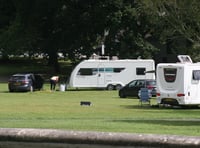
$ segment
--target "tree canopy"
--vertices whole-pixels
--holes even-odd
[[[18,54],[27,53],[31,55],[38,53],[48,54],[49,64],[57,67],[57,52],[63,52],[70,60],[75,61],[82,55],[86,55],[88,57],[94,53],[98,53],[98,50],[104,43],[107,55],[111,56],[116,55],[122,58],[136,58],[140,56],[143,58],[152,58],[156,52],[163,49],[158,49],[158,44],[170,47],[171,52],[178,53],[191,54],[198,58],[200,45],[199,43],[200,37],[200,2],[197,0],[177,0],[173,1],[161,0],[146,0],[142,1],[136,0],[54,0],[0,0],[0,50],[4,58],[8,58],[8,54]]]

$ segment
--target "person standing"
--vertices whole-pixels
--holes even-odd
[[[50,79],[50,88],[51,90],[55,90],[56,86],[57,82],[58,84],[59,78],[58,76],[52,76]]]

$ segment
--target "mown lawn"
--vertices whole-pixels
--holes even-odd
[[[138,100],[133,98],[119,99],[117,91],[93,90],[71,90],[64,92],[57,91],[53,92],[49,91],[49,85],[45,84],[43,91],[39,91],[23,93],[8,93],[7,84],[1,82],[0,87],[0,127],[19,128],[46,128],[57,129],[80,130],[94,131],[117,132],[144,133],[164,134],[187,135],[200,136],[200,109],[188,109],[162,108],[146,106],[140,106]],[[80,101],[91,101],[92,105],[90,106],[80,106]],[[156,105],[155,97],[151,102],[154,105]]]

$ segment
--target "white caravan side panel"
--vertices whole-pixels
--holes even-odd
[[[99,74],[98,76],[98,71],[96,70],[98,66],[99,64],[98,62],[90,61],[85,60],[85,61],[82,62],[77,65],[71,74],[70,79],[70,83],[69,81],[70,86],[75,87],[88,87],[88,86],[92,87],[96,87],[97,85],[98,78]],[[92,72],[92,73],[91,75],[91,71],[87,71],[91,68],[96,68]],[[83,69],[82,73],[85,73],[83,74],[80,73],[80,68],[84,68]]]
[[[200,65],[196,64],[191,65],[193,66],[188,66],[187,70],[186,70],[188,74],[188,77],[186,77],[185,80],[188,78],[188,84],[189,84],[187,89],[188,97],[186,100],[186,104],[200,104],[200,82],[199,78],[200,74]],[[191,73],[188,73],[189,71]],[[195,75],[197,76],[194,76]]]
[[[137,72],[137,68],[140,69],[145,69],[145,71],[155,70],[154,64],[155,63],[149,60],[148,61],[140,60],[118,60],[116,61],[111,61],[107,62],[101,61],[105,64],[103,64],[105,67],[105,84],[101,87],[105,87],[109,84],[114,84],[112,85],[120,84],[123,86],[131,81],[131,80],[136,79],[143,79],[147,78],[151,79],[155,79],[155,74],[149,74],[149,73],[145,75],[138,75]],[[108,70],[113,68],[121,68],[125,69],[120,72],[121,73],[113,72],[112,70]]]
[[[140,74],[140,70],[150,71],[155,69],[155,67],[154,60],[86,60],[77,65],[71,74],[70,81],[70,86],[73,87],[107,87],[109,83],[110,84],[115,85],[119,84],[123,86],[130,82],[131,80],[136,79],[155,79],[155,75],[154,73]],[[80,69],[82,70],[86,70],[84,73],[86,72],[86,74],[80,74]],[[92,69],[92,71],[87,74],[87,70]]]

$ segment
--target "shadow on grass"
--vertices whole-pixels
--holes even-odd
[[[17,91],[13,92],[7,91],[0,91],[0,93],[12,93],[10,94],[19,93],[26,93],[28,92],[22,91]]]
[[[126,123],[137,124],[155,124],[159,125],[174,126],[199,126],[200,124],[200,119],[124,119],[122,120],[110,120],[113,122]]]
[[[39,92],[39,90],[34,90],[33,92],[27,91],[16,91],[12,92],[8,91],[0,91],[0,93],[8,93],[12,94],[17,93],[30,93]]]
[[[185,110],[189,109],[187,110],[196,109],[200,109],[200,107],[198,106],[160,106],[156,104],[157,105],[152,105],[144,104],[142,105],[138,103],[138,105],[119,105],[122,107],[128,109],[143,109],[141,110],[146,109],[156,110],[167,109],[171,109],[175,110],[173,109],[181,110]]]
[[[105,88],[91,88],[93,87],[89,88],[90,87],[86,88],[67,88],[66,91],[118,91],[116,90],[108,90]]]

